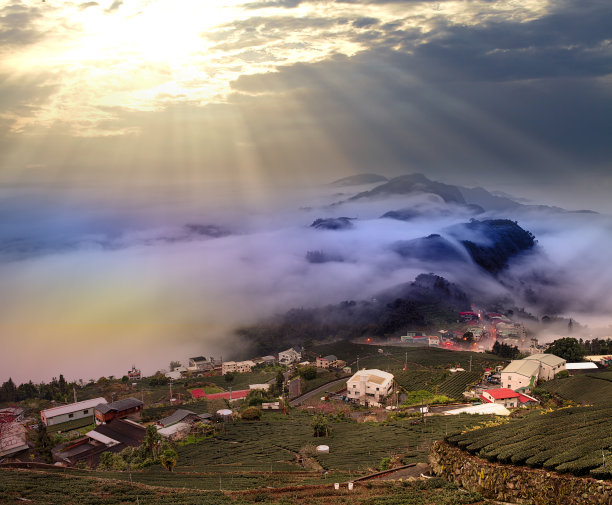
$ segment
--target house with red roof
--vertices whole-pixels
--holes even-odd
[[[502,405],[507,408],[514,408],[533,405],[539,403],[536,399],[532,397],[512,390],[508,388],[499,388],[497,389],[485,390],[480,397],[485,403],[494,403]]]

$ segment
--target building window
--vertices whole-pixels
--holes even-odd
[[[83,412],[83,414],[88,414],[89,410],[88,412],[88,409],[85,409]]]
[[[71,413],[69,414],[68,415],[69,418],[73,418],[74,416],[75,415]]]

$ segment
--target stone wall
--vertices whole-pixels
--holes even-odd
[[[430,454],[430,464],[434,473],[451,481],[470,491],[478,492],[487,498],[519,504],[532,505],[612,505],[612,482],[583,478],[521,466],[504,465],[476,457],[444,442],[434,442]]]

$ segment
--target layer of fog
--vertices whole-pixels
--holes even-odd
[[[248,355],[248,342],[237,340],[233,332],[238,326],[251,324],[294,307],[310,307],[372,297],[383,290],[414,279],[419,273],[432,272],[450,279],[478,300],[504,300],[510,305],[523,308],[535,315],[564,315],[592,325],[607,325],[612,303],[609,262],[611,218],[603,215],[561,213],[534,209],[514,211],[514,215],[481,214],[476,219],[507,217],[534,233],[539,242],[535,251],[517,258],[496,278],[467,262],[445,264],[403,259],[389,247],[395,242],[437,233],[454,242],[447,228],[474,217],[465,207],[448,205],[435,195],[416,195],[330,205],[349,197],[353,188],[322,188],[317,192],[285,194],[272,207],[226,204],[226,208],[173,202],[151,206],[103,208],[103,212],[82,202],[69,206],[58,201],[4,203],[3,212],[12,218],[0,228],[2,243],[19,236],[26,242],[68,240],[71,248],[41,250],[39,254],[0,259],[1,298],[0,311],[0,380],[12,375],[15,380],[47,380],[61,373],[70,378],[96,378],[102,375],[123,375],[133,363],[149,374],[177,359],[185,363],[191,355],[234,357]],[[232,234],[218,238],[180,235],[183,224],[221,225]],[[316,218],[343,216],[357,218],[348,230],[317,230],[309,226]],[[418,207],[424,216],[407,222],[380,218],[386,211]],[[307,251],[321,251],[343,261],[312,264],[305,259]],[[122,245],[113,249],[95,246],[92,236]]]

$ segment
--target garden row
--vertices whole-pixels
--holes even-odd
[[[325,505],[329,503],[357,505],[383,504],[388,505],[446,505],[477,504],[484,505],[492,503],[476,493],[467,492],[448,482],[438,478],[425,481],[394,483],[376,482],[356,486],[353,491],[348,491],[345,486],[336,492],[331,484],[281,490],[260,489],[239,493],[174,489],[169,489],[161,486],[151,487],[125,482],[65,474],[60,476],[54,473],[23,471],[3,469],[0,473],[0,498],[10,503],[26,501],[39,504],[88,505],[119,505],[137,503],[144,505],[235,505],[269,504],[288,505],[306,503],[313,505]]]
[[[551,412],[535,411],[520,419],[501,424],[449,436],[447,441],[483,458],[493,461],[522,465],[578,475],[589,475],[599,478],[612,478],[612,406],[565,407]]]
[[[579,403],[598,404],[612,404],[612,372],[597,373],[580,375],[565,378],[557,379],[543,383],[540,388],[550,393],[553,393],[565,399]]]
[[[408,391],[429,391],[436,394],[442,394],[454,399],[461,399],[463,393],[469,385],[473,384],[479,380],[481,376],[480,372],[461,372],[451,373],[447,371],[435,370],[422,371],[418,370],[403,370],[395,373],[395,379],[398,385]]]

